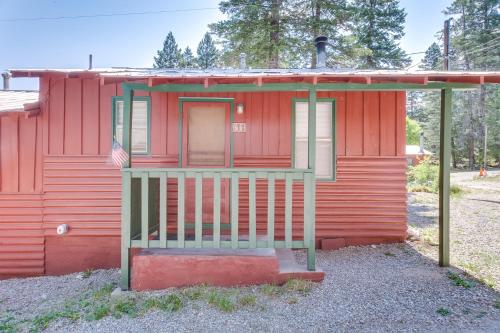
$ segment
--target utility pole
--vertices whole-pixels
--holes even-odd
[[[449,47],[450,27],[450,20],[452,19],[448,19],[444,21],[444,59],[443,63],[444,67],[443,69],[446,71],[449,71]]]

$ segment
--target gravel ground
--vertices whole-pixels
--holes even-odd
[[[197,289],[176,289],[150,293],[127,292],[116,298],[110,296],[111,286],[118,283],[120,273],[116,270],[97,270],[88,275],[74,274],[58,277],[41,277],[0,281],[0,332],[23,332],[41,330],[48,332],[260,332],[402,332],[430,332],[437,331],[500,332],[499,254],[500,238],[499,181],[492,178],[488,181],[472,179],[472,174],[454,174],[452,182],[458,184],[466,190],[462,197],[452,199],[451,232],[452,263],[460,268],[441,268],[436,265],[437,247],[433,245],[436,235],[436,195],[424,193],[410,194],[409,217],[413,229],[420,233],[420,240],[399,244],[347,248],[331,252],[318,251],[317,264],[327,273],[324,282],[299,289],[267,286],[225,289],[205,287],[199,288],[201,297],[191,297]],[[98,320],[87,315],[104,303],[118,309],[117,302],[127,301],[143,306],[145,300],[176,294],[182,301],[182,308],[177,311],[150,309],[126,313],[128,308],[123,308],[118,319],[116,311]],[[228,300],[234,308],[225,312],[217,301],[219,296]],[[305,253],[296,251],[297,260],[305,264]],[[240,302],[245,296],[249,302]],[[75,310],[80,316],[74,317]]]
[[[459,186],[464,192],[457,197],[452,197],[450,205],[450,242],[451,264],[460,268],[498,291],[500,290],[500,170],[489,171],[489,176],[484,179],[477,179],[478,172],[460,172],[451,174],[451,184]],[[422,241],[413,243],[417,250],[433,259],[437,259],[438,255],[437,239],[438,235],[438,194],[426,193],[410,193],[408,209],[410,226],[419,234]]]
[[[327,273],[323,283],[314,285],[310,291],[301,292],[287,291],[271,296],[261,286],[236,289],[216,289],[217,293],[256,295],[256,305],[237,305],[235,311],[226,313],[204,300],[188,300],[180,290],[168,290],[159,293],[167,294],[175,293],[183,298],[184,306],[178,312],[150,311],[135,318],[124,315],[121,319],[110,316],[100,320],[79,319],[73,322],[67,319],[58,319],[50,323],[47,332],[220,332],[260,331],[281,332],[322,331],[393,332],[402,331],[421,332],[450,330],[455,331],[494,332],[500,329],[499,293],[481,284],[476,284],[469,288],[454,285],[447,275],[450,270],[438,267],[433,260],[420,254],[409,244],[395,244],[372,247],[351,247],[332,252],[318,251],[318,263]],[[18,321],[59,308],[70,300],[77,299],[90,290],[95,291],[110,282],[117,283],[119,275],[117,270],[102,270],[93,272],[87,279],[79,279],[76,274],[59,277],[43,277],[0,281],[0,313],[5,319],[8,313]],[[126,293],[125,298],[147,298],[158,293]],[[305,263],[304,253],[296,252],[298,260]],[[29,330],[30,322],[18,324],[24,330]]]

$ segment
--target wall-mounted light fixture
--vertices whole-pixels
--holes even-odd
[[[242,103],[238,103],[237,106],[237,114],[241,114],[240,115],[244,113],[244,104]]]

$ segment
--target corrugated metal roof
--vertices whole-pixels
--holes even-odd
[[[6,90],[0,90],[0,112],[20,112],[24,111],[24,104],[38,102],[39,98],[39,91],[28,91]]]
[[[473,83],[500,83],[500,72],[460,72],[446,71],[382,70],[349,70],[324,68],[318,69],[211,69],[206,70],[194,69],[161,69],[141,68],[119,67],[113,67],[109,68],[97,68],[89,70],[83,69],[12,69],[10,71],[14,77],[19,77],[40,76],[46,74],[77,75],[75,76],[86,75],[104,77],[143,78],[248,78],[313,77],[346,78],[367,78],[367,85],[371,82],[370,78],[379,79],[418,78],[424,81],[437,81],[446,82],[451,79],[454,82],[466,82],[471,83],[471,79],[476,79]]]

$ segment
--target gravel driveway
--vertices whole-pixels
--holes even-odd
[[[436,235],[436,194],[410,194],[409,222],[420,235],[420,240],[399,244],[346,248],[331,252],[318,251],[317,263],[327,274],[322,284],[234,288],[217,288],[205,287],[169,290],[151,293],[128,292],[112,297],[111,292],[120,279],[118,270],[105,270],[55,277],[41,277],[0,281],[0,332],[34,331],[59,332],[304,332],[428,332],[439,331],[500,332],[499,262],[499,181],[477,181],[463,173],[452,180],[466,190],[462,197],[452,200],[451,232],[452,246],[452,263],[462,268],[441,268],[436,264],[437,248],[433,243]],[[305,263],[305,254],[299,251],[295,253],[299,262]]]

